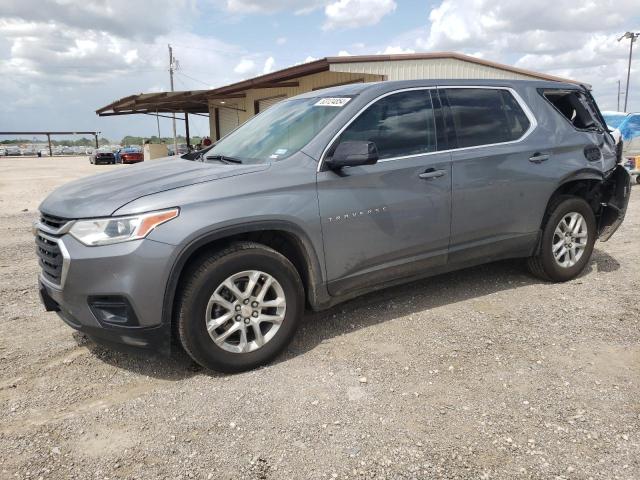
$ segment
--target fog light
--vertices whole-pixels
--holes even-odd
[[[129,327],[135,327],[139,326],[139,322],[135,313],[128,300],[122,296],[96,296],[88,298],[88,302],[90,309],[100,324],[104,326]]]

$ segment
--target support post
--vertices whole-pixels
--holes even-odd
[[[637,38],[636,34],[631,33],[630,42],[629,57],[628,64],[627,79],[625,95],[624,112],[627,112],[627,108],[629,92],[630,76],[633,48],[633,44],[636,38]]]
[[[95,141],[95,148],[97,149],[99,148],[98,133],[96,133],[98,132],[94,133]]]
[[[53,157],[52,149],[51,138],[50,134],[48,132],[47,135],[48,145],[49,153],[50,157]]]
[[[187,147],[188,151],[191,151],[190,135],[189,126],[188,114],[189,113],[185,112],[185,130]]]

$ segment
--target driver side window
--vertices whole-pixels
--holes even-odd
[[[429,90],[414,90],[389,95],[377,101],[366,110],[351,123],[339,137],[333,148],[343,141],[370,141],[376,143],[380,160],[436,151],[436,135],[432,101]]]

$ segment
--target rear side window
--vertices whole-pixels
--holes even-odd
[[[520,105],[508,90],[500,89],[456,88],[443,89],[448,102],[457,138],[457,147],[461,148],[508,142],[521,138],[530,126],[530,122]]]
[[[588,129],[599,128],[600,123],[597,119],[597,115],[591,105],[589,100],[582,92],[575,90],[543,90],[542,93],[546,100],[550,102],[575,128],[583,130]]]
[[[431,152],[436,150],[436,134],[432,103],[429,90],[415,90],[389,95],[381,99],[369,107],[349,125],[341,135],[334,146],[343,141],[373,141],[377,147],[380,160],[381,159]]]

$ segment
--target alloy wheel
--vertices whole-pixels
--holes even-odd
[[[286,309],[286,300],[283,288],[274,277],[262,271],[251,270],[237,273],[230,276],[218,286],[208,301],[205,320],[208,333],[216,345],[224,350],[234,353],[245,353],[254,351],[262,347],[273,338],[279,329],[285,317]]]
[[[570,212],[562,217],[554,232],[552,243],[552,253],[557,264],[564,268],[570,268],[577,264],[587,247],[588,239],[587,223],[582,215],[576,212]]]

